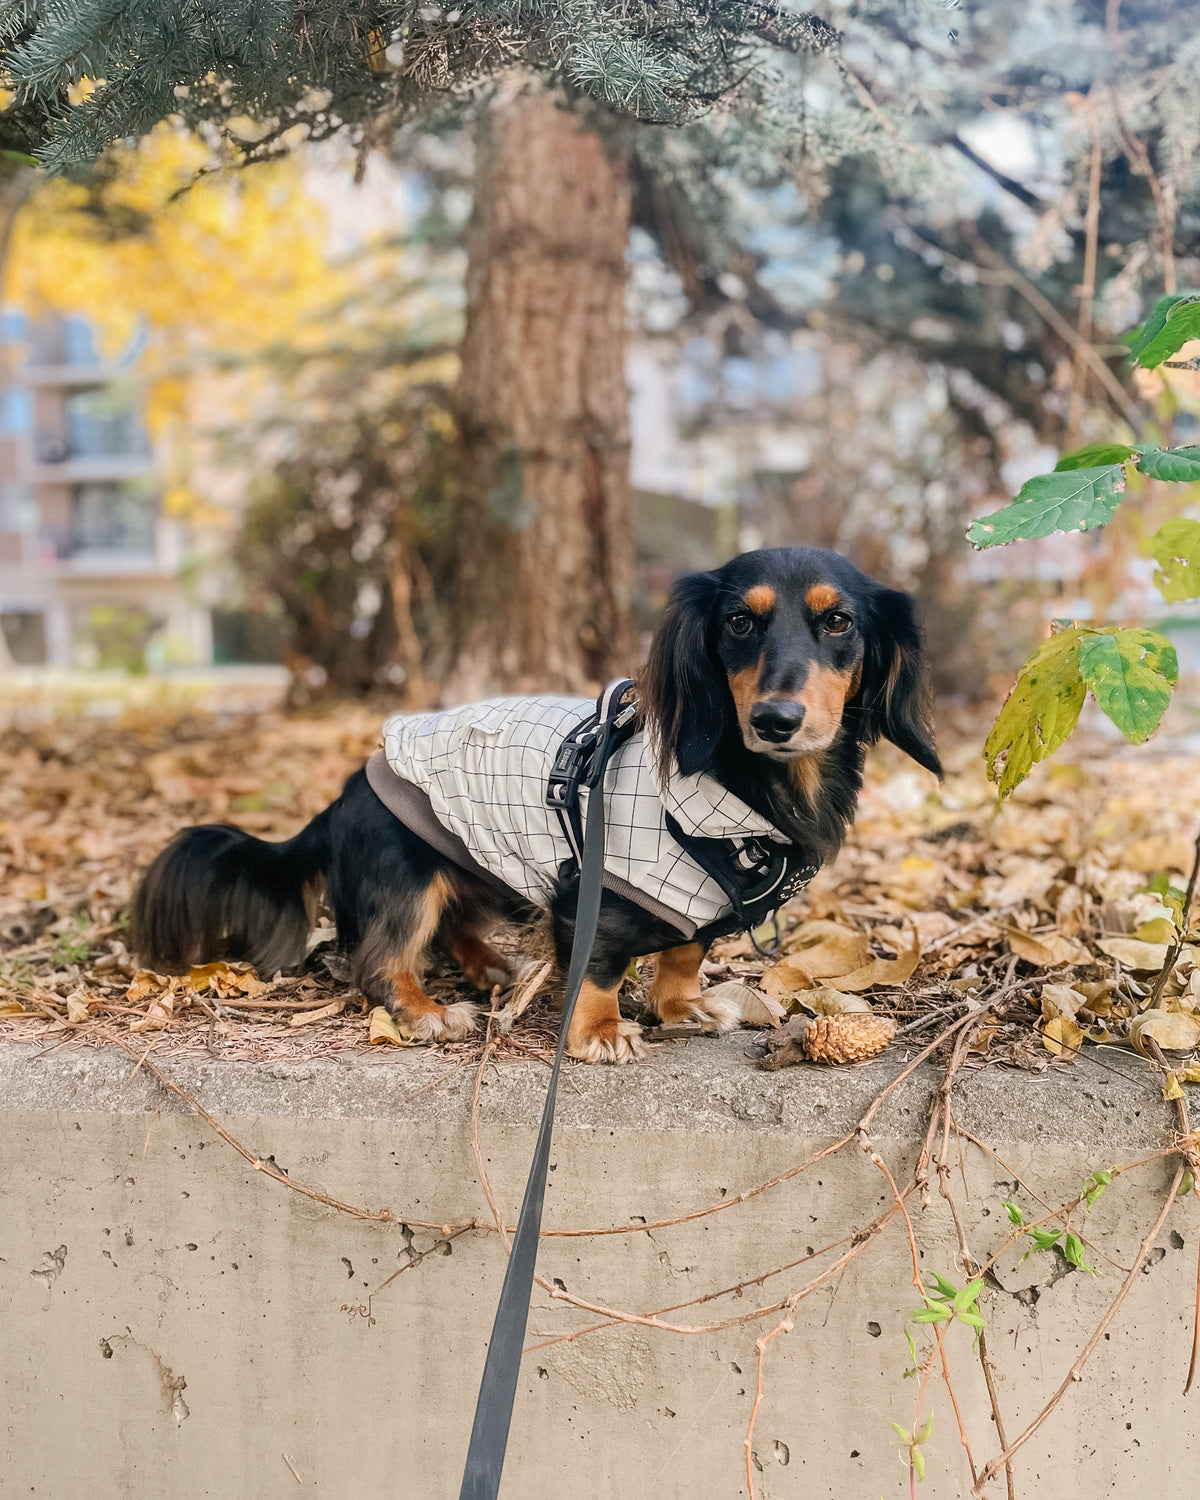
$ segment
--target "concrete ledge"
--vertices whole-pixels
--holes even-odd
[[[263,1179],[120,1050],[0,1048],[0,1125],[7,1210],[0,1221],[6,1469],[0,1492],[55,1500],[320,1495],[328,1500],[455,1496],[470,1415],[504,1260],[494,1235],[467,1233],[372,1297],[373,1290],[436,1238],[402,1226],[350,1220]],[[746,1036],[665,1046],[641,1067],[574,1069],[561,1088],[547,1227],[618,1225],[689,1212],[769,1179],[850,1128],[899,1064],[895,1052],[864,1068],[761,1073],[746,1062]],[[754,1389],[754,1340],[769,1324],[685,1337],[626,1324],[526,1355],[504,1490],[509,1497],[745,1496],[743,1439]],[[473,1072],[406,1050],[290,1066],[179,1060],[159,1065],[247,1145],[300,1180],[345,1200],[441,1223],[487,1214],[469,1146]],[[904,1315],[916,1301],[904,1228],[896,1223],[843,1276],[800,1305],[794,1333],[772,1343],[755,1443],[759,1500],[898,1496],[908,1489],[888,1421],[911,1425],[916,1386],[905,1379]],[[1017,1492],[1089,1500],[1134,1489],[1165,1494],[1193,1474],[1200,1399],[1180,1397],[1190,1347],[1197,1233],[1195,1205],[1179,1203],[1120,1317],[1078,1386],[1019,1458]],[[794,1260],[867,1224],[888,1201],[886,1183],[853,1148],[748,1203],[667,1230],[543,1242],[541,1272],[585,1299],[638,1311],[680,1303]],[[964,1077],[955,1094],[957,1119],[993,1145],[1006,1167],[968,1146],[952,1163],[974,1251],[990,1255],[1008,1235],[1000,1198],[1020,1197],[1015,1172],[1054,1205],[1071,1197],[1090,1170],[1158,1150],[1173,1124],[1155,1081],[1130,1057],[1123,1078],[1084,1064],[1037,1078],[989,1069]],[[1006,1257],[984,1306],[1008,1432],[1019,1431],[1056,1387],[1121,1282],[1103,1254],[1127,1267],[1160,1204],[1170,1172],[1160,1162],[1119,1180],[1079,1228],[1096,1245],[1097,1278],[1069,1269],[1060,1256]],[[482,1140],[494,1188],[510,1217],[518,1205],[546,1073],[533,1062],[492,1069],[482,1092]],[[872,1137],[899,1178],[912,1168],[936,1071],[905,1083],[880,1111]],[[998,1450],[983,1382],[964,1328],[949,1334],[956,1387],[977,1461]],[[971,1486],[944,1388],[936,1388],[926,1497],[965,1497]],[[678,1314],[687,1324],[722,1319],[787,1293],[824,1261]],[[916,1220],[925,1266],[957,1278],[953,1225],[940,1200]],[[530,1344],[595,1321],[538,1292],[530,1321]]]

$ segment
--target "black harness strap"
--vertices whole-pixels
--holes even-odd
[[[586,824],[582,835],[581,866],[576,921],[558,1041],[528,1179],[486,1357],[459,1500],[495,1500],[499,1490],[526,1327],[538,1245],[558,1080],[571,1018],[591,954],[601,906],[605,835],[603,777],[607,763],[620,740],[613,727],[624,711],[620,700],[631,683],[627,681],[611,684],[600,701],[594,752],[581,782],[590,788]]]
[[[674,840],[725,892],[743,929],[751,932],[808,884],[818,872],[820,865],[809,853],[798,846],[755,837],[716,839],[687,834],[669,812],[665,817],[666,828]]]

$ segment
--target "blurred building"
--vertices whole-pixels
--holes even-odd
[[[144,666],[147,646],[154,639],[175,641],[177,654],[199,664],[211,659],[210,611],[191,602],[180,578],[187,564],[184,524],[163,516],[152,451],[141,418],[137,389],[129,376],[137,348],[112,361],[101,358],[87,320],[57,315],[33,323],[12,311],[0,321],[0,621],[9,654],[18,665],[89,666]]]

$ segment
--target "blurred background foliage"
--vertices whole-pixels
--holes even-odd
[[[628,665],[674,574],[752,545],[831,545],[925,602],[940,691],[978,697],[1005,684],[1050,615],[1136,617],[1153,608],[1145,541],[1165,512],[1195,506],[1192,490],[1153,485],[1104,532],[973,557],[962,538],[968,519],[1000,505],[1061,449],[1103,437],[1194,441],[1200,390],[1194,370],[1132,375],[1118,337],[1162,291],[1199,285],[1200,121],[1194,106],[1200,15],[1179,0],[960,5],[929,0],[830,5],[817,16],[768,6],[438,5],[242,5],[224,39],[200,28],[167,44],[161,6],[142,0],[102,33],[95,5],[5,5],[10,84],[0,122],[8,196],[5,299],[31,312],[85,313],[113,349],[132,346],[165,510],[188,525],[186,576],[241,638],[258,628],[289,660],[295,697],[378,689],[422,703],[462,677],[462,653],[487,657],[472,681],[574,687]],[[574,503],[546,493],[512,513],[535,443],[480,397],[458,361],[490,358],[479,269],[518,264],[487,194],[524,187],[509,125],[549,91],[564,132],[600,139],[628,218],[624,287],[628,428],[621,403],[534,411],[546,431],[595,422],[588,453],[631,452],[632,496],[600,480],[602,558],[547,544],[542,513]],[[502,646],[527,637],[527,620],[479,582],[489,556],[514,593],[532,591],[515,534],[528,531],[544,572],[538,607],[560,617],[573,657],[522,644],[515,670]],[[572,246],[574,286],[586,286],[601,252]],[[622,632],[580,583],[602,573]],[[477,597],[494,647],[459,629]],[[535,321],[528,321],[528,361],[541,358]],[[142,17],[136,47],[121,32]]]

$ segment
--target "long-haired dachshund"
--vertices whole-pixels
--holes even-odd
[[[649,1002],[665,1025],[698,1018],[708,1030],[729,1030],[737,1019],[701,991],[699,970],[707,945],[742,925],[721,892],[673,839],[671,829],[725,840],[742,833],[794,846],[817,867],[836,853],[854,813],[866,748],[885,736],[929,771],[941,775],[925,693],[922,637],[913,599],[870,580],[834,552],[796,547],[753,552],[677,583],[637,684],[640,731],[617,755],[606,778],[609,857],[598,933],[567,1041],[571,1055],[590,1061],[624,1062],[643,1054],[640,1027],[620,1016],[617,992],[632,959],[658,954]],[[425,960],[434,942],[482,989],[507,978],[510,966],[485,938],[495,921],[548,912],[560,963],[570,951],[579,872],[545,802],[544,776],[564,733],[588,715],[591,703],[561,698],[503,699],[446,713],[395,718],[385,726],[386,753],[350,777],[339,799],[287,842],[268,843],[226,824],[186,828],[154,861],[135,896],[134,939],[143,962],[166,972],[217,958],[244,959],[266,974],[303,960],[314,896],[323,879],[352,981],[371,1001],[388,1005],[405,1034],[419,1039],[460,1038],[475,1026],[476,1007],[467,1001],[441,1006],[421,986]]]

